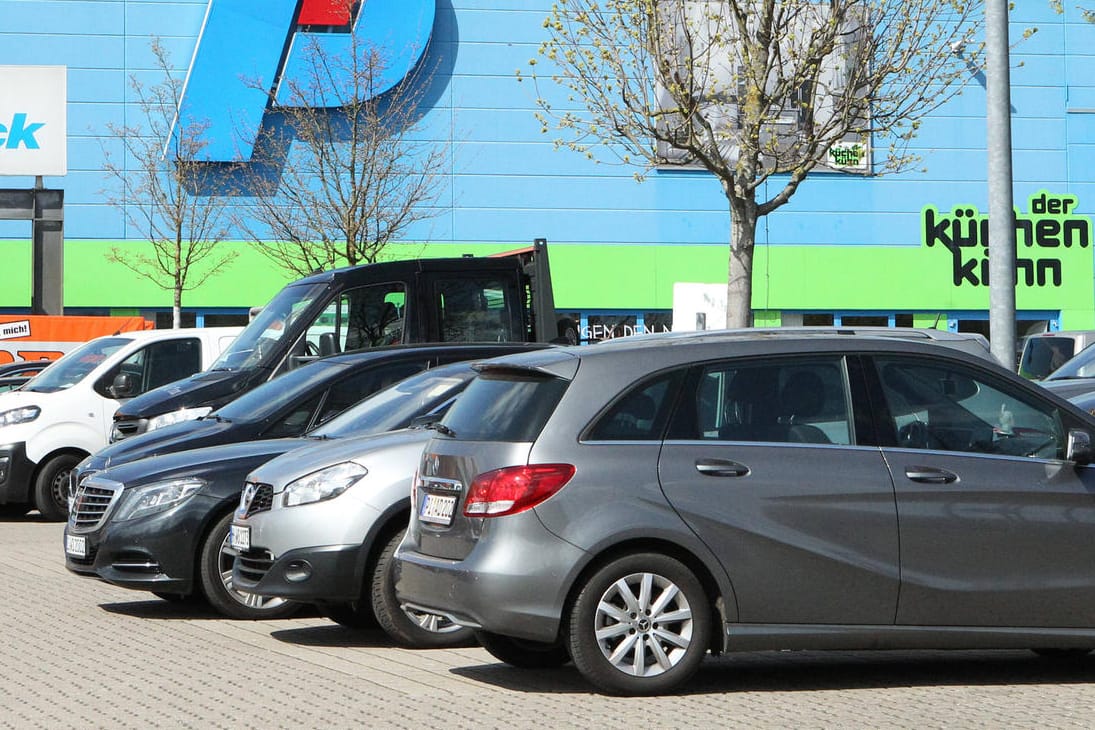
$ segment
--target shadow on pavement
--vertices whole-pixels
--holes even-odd
[[[189,599],[169,601],[157,598],[149,600],[107,603],[100,604],[100,608],[111,613],[155,620],[202,619],[233,620],[219,612],[203,600]],[[292,618],[301,618],[318,617],[318,613],[310,606],[306,606]]]
[[[1046,659],[1025,651],[989,652],[944,651],[916,652],[879,651],[875,652],[786,652],[752,653],[707,659],[686,686],[674,694],[712,694],[730,692],[781,692],[955,685],[989,686],[1052,684],[1086,684],[1095,681],[1095,655],[1070,659]],[[588,693],[594,690],[571,665],[552,670],[524,670],[498,663],[451,669],[454,674],[509,690],[548,693]]]
[[[338,647],[369,648],[388,647],[394,644],[384,631],[378,628],[362,629],[353,629],[332,623],[327,625],[280,630],[271,633],[271,637],[283,642],[312,647]]]

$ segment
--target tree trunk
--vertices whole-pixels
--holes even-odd
[[[181,303],[182,295],[181,286],[176,285],[173,294],[173,310],[172,312],[173,328],[177,329],[181,327]]]
[[[731,220],[730,233],[730,250],[728,272],[726,306],[726,327],[731,328],[751,327],[753,323],[751,303],[753,259],[757,219],[757,206],[754,199],[736,199],[728,194]]]

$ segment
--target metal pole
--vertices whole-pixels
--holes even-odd
[[[989,326],[992,354],[1009,369],[1016,368],[1015,295],[1016,267],[1016,250],[1013,201],[1008,18],[1008,0],[986,0],[986,57],[988,184],[989,210],[989,279],[990,299]]]

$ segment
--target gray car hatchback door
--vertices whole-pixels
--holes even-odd
[[[898,446],[884,449],[896,486],[902,555],[902,586],[897,623],[911,625],[1010,627],[1093,627],[1095,618],[1095,469],[1065,461],[1066,440],[1069,427],[1081,427],[1066,410],[989,372],[914,356],[877,357],[877,374],[889,412],[888,425]]]
[[[688,377],[660,456],[659,473],[665,496],[692,529],[719,558],[730,577],[737,600],[738,623],[893,625],[899,590],[899,545],[893,483],[878,447],[857,445],[848,368],[839,354],[756,360],[731,360],[699,367]]]

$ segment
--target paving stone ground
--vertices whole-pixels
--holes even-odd
[[[440,728],[881,728],[1095,728],[1095,658],[1069,663],[1046,661],[1024,652],[753,653],[708,659],[690,686],[678,696],[632,699],[606,697],[592,692],[572,668],[522,672],[498,663],[481,649],[410,651],[393,647],[379,631],[352,632],[315,616],[265,622],[226,620],[204,606],[167,603],[152,596],[68,574],[63,565],[62,525],[40,522],[34,514],[0,523],[0,728]]]

